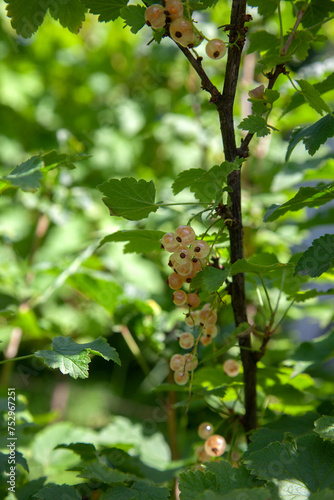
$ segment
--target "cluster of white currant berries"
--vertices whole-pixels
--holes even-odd
[[[205,37],[194,25],[191,19],[184,18],[184,8],[181,0],[162,0],[164,4],[153,4],[148,7],[145,12],[145,18],[146,24],[155,30],[168,27],[170,37],[181,46],[191,48],[198,47]],[[226,54],[226,46],[224,42],[217,38],[215,38],[207,41],[206,52],[209,57],[213,59],[220,59]]]
[[[208,259],[210,252],[210,248],[206,241],[196,239],[195,231],[189,226],[183,225],[178,227],[174,233],[166,233],[161,240],[162,247],[167,251],[172,253],[169,260],[169,266],[174,270],[168,278],[167,283],[174,292],[172,298],[175,305],[188,307],[188,311],[185,318],[185,324],[194,330],[197,326],[200,332],[195,342],[194,334],[188,331],[183,332],[179,339],[179,344],[182,349],[193,349],[193,352],[185,355],[175,354],[170,361],[170,367],[174,372],[174,380],[179,385],[185,385],[189,380],[189,372],[193,371],[198,365],[198,361],[195,353],[198,341],[205,346],[211,343],[218,333],[218,329],[216,325],[217,315],[210,303],[206,304],[200,309],[194,310],[200,306],[201,301],[199,295],[195,292],[191,290],[191,283],[196,274],[208,264]],[[189,287],[188,293],[181,289],[184,285]]]
[[[199,425],[198,430],[198,434],[201,439],[205,439],[205,443],[197,448],[195,452],[197,459],[201,462],[207,461],[211,459],[211,457],[218,457],[222,455],[226,449],[226,442],[223,436],[217,434],[213,434],[214,428],[212,424],[208,422],[204,422]]]

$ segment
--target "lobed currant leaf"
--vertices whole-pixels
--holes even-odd
[[[303,276],[308,275],[312,277],[318,277],[331,268],[334,264],[334,235],[327,234],[312,241],[312,245],[303,254],[298,261],[295,270],[295,274],[299,274]]]

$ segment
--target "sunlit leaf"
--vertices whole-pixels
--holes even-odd
[[[329,269],[334,265],[334,235],[327,234],[314,240],[311,245],[303,254],[298,261],[295,270],[295,274],[306,275],[313,277],[318,277]]]
[[[163,231],[153,230],[124,230],[122,231],[118,231],[105,237],[101,242],[100,247],[106,243],[113,242],[128,242],[124,247],[124,253],[128,253],[132,252],[139,253],[149,253],[153,251],[157,251],[161,249],[161,239],[165,233]]]
[[[334,417],[332,416],[325,416],[318,419],[315,423],[315,432],[320,435],[321,438],[334,442]]]

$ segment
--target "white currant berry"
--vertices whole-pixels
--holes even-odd
[[[179,246],[173,254],[174,257],[176,262],[181,264],[187,261],[190,261],[192,257],[192,253],[190,249],[187,247],[183,246]]]
[[[169,266],[173,269],[175,268],[175,264],[176,264],[174,255],[172,254],[169,259],[168,263],[168,267]]]
[[[201,336],[200,341],[203,346],[206,346],[212,343],[212,339],[211,335],[209,335],[205,334]]]
[[[192,279],[196,276],[197,273],[193,270],[189,274],[185,276],[185,282],[187,283],[191,283]]]
[[[212,339],[216,337],[218,333],[218,329],[216,325],[211,325],[209,324],[205,326],[203,330],[205,334],[210,335]]]
[[[187,300],[187,294],[182,290],[175,290],[172,296],[173,303],[178,306],[181,306],[185,304]]]
[[[165,14],[172,20],[174,20],[183,16],[183,7],[182,3],[178,0],[166,0],[165,5]]]
[[[174,379],[177,385],[186,385],[189,380],[189,375],[188,371],[185,371],[182,369],[174,372]]]
[[[196,237],[195,232],[190,226],[184,225],[180,225],[175,231],[175,235],[178,241],[183,245],[187,246],[191,244],[195,241]]]
[[[198,434],[201,439],[206,439],[212,435],[214,431],[214,428],[212,424],[208,422],[204,422],[200,424],[198,428]]]
[[[176,272],[182,276],[187,277],[193,272],[193,264],[191,260],[188,260],[182,263],[175,263],[175,264],[174,268]]]
[[[187,295],[187,305],[190,307],[196,308],[197,307],[200,305],[200,299],[197,293],[191,293]]]
[[[216,38],[209,41],[206,46],[206,52],[209,57],[213,59],[219,59],[223,57],[225,55],[226,51],[226,46],[224,42],[221,40]]]
[[[234,377],[238,375],[240,371],[239,364],[238,362],[233,359],[229,359],[225,361],[223,365],[223,369],[226,374],[231,377]]]
[[[179,344],[181,348],[185,349],[189,349],[193,347],[194,345],[194,336],[189,332],[185,332],[183,333],[182,333],[179,339]]]
[[[176,273],[173,273],[168,277],[167,282],[170,288],[174,290],[177,290],[181,288],[184,282],[184,277]]]
[[[192,261],[193,267],[193,271],[197,273],[197,272],[201,271],[206,264],[206,262],[204,259],[200,259],[196,257],[193,257]]]
[[[176,239],[176,237],[174,233],[166,233],[162,238],[160,241],[164,249],[169,252],[174,252],[180,245],[180,244]]]
[[[192,312],[188,314],[187,315],[185,318],[185,322],[187,326],[194,327],[196,325],[195,318],[195,312]]]
[[[206,453],[210,456],[216,457],[220,456],[225,452],[226,448],[226,442],[224,438],[222,436],[218,435],[212,435],[205,441],[204,448]]]
[[[183,355],[179,354],[176,354],[172,356],[170,360],[170,368],[174,371],[180,370],[184,368],[185,364],[185,358]]]
[[[151,4],[145,11],[145,20],[147,25],[152,27],[154,29],[159,29],[163,27],[165,25],[166,21],[166,16],[164,12],[164,8],[159,4]]]
[[[199,313],[200,320],[203,325],[215,324],[217,320],[217,314],[213,310],[206,308],[202,308],[200,312]]]
[[[196,369],[198,365],[198,358],[192,354],[190,353],[184,355],[185,363],[185,369],[188,371],[192,371]]]
[[[171,22],[169,30],[170,30],[170,35],[174,41],[182,46],[186,47],[190,44],[194,43],[195,39],[195,34],[193,28],[193,26],[191,22],[183,18],[177,18]]]
[[[203,258],[207,257],[210,251],[210,247],[209,247],[208,243],[202,240],[197,240],[191,244],[191,249],[195,257],[199,258]]]

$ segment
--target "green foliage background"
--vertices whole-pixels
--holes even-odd
[[[172,206],[151,214],[146,221],[127,221],[110,215],[97,186],[111,178],[131,177],[155,182],[157,202],[192,202],[197,188],[180,191],[173,182],[182,171],[193,168],[208,169],[224,160],[216,112],[201,89],[199,79],[175,45],[168,40],[147,45],[151,35],[147,26],[134,35],[119,18],[111,24],[100,23],[89,13],[78,35],[62,28],[49,14],[33,38],[17,37],[6,16],[4,1],[0,8],[0,164],[1,171],[0,226],[0,303],[1,351],[7,349],[14,332],[22,338],[17,343],[20,357],[48,349],[54,337],[71,337],[80,344],[87,343],[85,370],[92,352],[101,354],[91,359],[89,379],[76,380],[48,368],[36,357],[1,366],[2,410],[6,408],[7,386],[15,387],[19,396],[17,415],[19,451],[24,455],[18,468],[18,485],[22,487],[21,498],[30,498],[24,487],[36,492],[44,482],[78,484],[78,464],[87,462],[85,469],[80,468],[82,481],[105,478],[103,450],[97,468],[93,470],[92,449],[81,450],[55,446],[89,442],[97,448],[113,446],[138,457],[121,473],[142,475],[159,483],[172,479],[174,470],[193,463],[199,422],[211,420],[236,441],[227,458],[236,463],[247,447],[239,431],[220,418],[222,394],[226,405],[242,412],[239,396],[242,379],[240,374],[231,385],[220,364],[212,370],[209,348],[200,354],[207,360],[197,373],[195,383],[199,395],[194,395],[186,415],[187,389],[178,388],[176,409],[178,450],[171,463],[172,422],[169,409],[168,360],[177,349],[175,333],[181,329],[182,314],[173,307],[170,291],[165,283],[168,272],[166,255],[158,249],[159,231],[168,231],[188,221],[196,207]],[[260,318],[256,285],[260,286],[258,266],[268,266],[263,277],[273,301],[283,292],[278,315],[282,315],[294,295],[296,303],[269,344],[259,369],[259,401],[263,426],[284,414],[291,417],[288,423],[259,430],[253,440],[245,464],[259,478],[250,486],[245,467],[239,469],[232,490],[256,488],[255,498],[268,498],[262,486],[269,478],[279,498],[287,498],[280,476],[263,469],[262,447],[267,446],[275,459],[278,441],[286,454],[294,449],[301,468],[305,443],[312,438],[316,462],[326,452],[333,461],[332,451],[322,439],[321,423],[332,441],[331,424],[318,420],[322,414],[333,418],[333,363],[327,363],[333,353],[333,297],[325,293],[333,287],[334,275],[329,261],[307,284],[302,272],[294,276],[294,266],[281,270],[277,262],[294,264],[314,239],[332,231],[334,208],[330,204],[318,209],[293,207],[289,213],[283,204],[297,195],[300,185],[319,190],[333,181],[334,167],[332,138],[310,158],[302,142],[289,149],[289,164],[284,161],[293,127],[311,125],[320,119],[319,102],[312,106],[291,96],[297,92],[282,75],[274,87],[281,92],[268,121],[277,131],[270,135],[260,132],[252,145],[252,155],[242,168],[247,288],[250,315]],[[278,22],[269,1],[264,21],[253,7],[249,50],[244,62],[235,110],[238,123],[251,113],[248,91],[265,82],[259,58],[267,65],[278,39]],[[302,40],[296,55],[288,65],[291,77],[316,84],[331,79],[319,90],[326,103],[333,109],[333,23],[328,23],[320,32],[329,38],[326,44]],[[198,471],[184,477],[181,498],[224,498],[230,492],[206,474],[207,496],[195,496],[202,473]],[[217,26],[228,22],[229,4],[222,1],[198,17],[204,30],[211,37],[218,35]],[[122,366],[106,361],[114,356],[87,346],[103,336],[119,354]],[[205,66],[215,85],[222,88],[225,62],[204,60]],[[222,339],[230,338],[234,330],[232,311],[228,306],[222,313]],[[145,240],[138,240],[119,233],[100,246],[100,242],[112,232],[146,228]],[[43,163],[42,169],[7,179],[14,168],[34,156],[26,168]],[[292,425],[303,414],[306,435],[317,421],[319,435],[303,437]],[[293,27],[292,6],[287,2],[281,5],[284,27]],[[316,492],[312,477],[299,477],[300,498],[306,491]],[[108,476],[108,483],[117,483],[119,498],[126,498],[126,488],[118,484],[132,478]],[[232,474],[230,470],[215,471],[215,462],[209,465],[216,475]],[[200,219],[192,224],[199,234],[204,231]],[[168,498],[163,487],[151,498]],[[228,343],[229,355],[237,356],[237,349]],[[304,55],[308,42],[310,47],[304,63],[297,58]],[[295,477],[295,470],[288,470],[286,482]],[[227,255],[227,241],[221,241],[222,253]],[[4,431],[0,440],[4,451],[6,435]],[[315,500],[331,498],[324,496],[310,495]],[[70,29],[75,32],[79,14]],[[318,299],[313,289],[325,294]],[[334,196],[326,191],[326,202]]]

